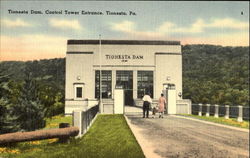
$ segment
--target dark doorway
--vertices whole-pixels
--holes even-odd
[[[124,89],[125,99],[124,99],[125,101],[125,105],[133,105],[133,71],[116,71],[116,86],[120,86]]]

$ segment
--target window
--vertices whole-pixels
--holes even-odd
[[[151,97],[153,98],[153,71],[138,71],[137,76],[137,83],[138,81],[137,86],[138,86],[137,89],[137,98],[142,98],[146,92],[149,92]]]
[[[128,90],[132,90],[133,88],[133,71],[116,71],[116,84],[117,86],[121,86],[124,88],[122,89]]]
[[[82,87],[77,87],[76,90],[76,98],[82,98]]]
[[[102,73],[102,78],[101,76],[102,84],[102,98],[111,98],[112,96],[112,71],[103,70]],[[100,71],[98,70],[96,71],[95,72],[95,98],[100,98]]]
[[[84,84],[82,83],[74,83],[74,88],[75,92],[74,97],[75,95],[75,99],[82,99],[84,97],[83,90]]]

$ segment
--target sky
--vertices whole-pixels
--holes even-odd
[[[227,46],[249,46],[249,2],[245,1],[238,2],[236,1],[202,1],[198,2],[192,1],[117,1],[33,1],[0,1],[1,28],[0,41],[0,61],[6,61],[10,60],[21,61],[66,57],[67,40],[72,39],[98,39],[101,34],[101,39],[134,40],[175,40],[180,41],[182,45],[191,44],[209,44]],[[82,14],[82,11],[87,12],[102,12],[104,15],[90,15]],[[107,11],[118,13],[122,12],[128,15],[108,15]],[[45,14],[49,11],[62,11],[62,14]],[[28,14],[10,13],[9,10],[22,12],[27,10]],[[43,12],[41,14],[31,14],[31,10]],[[80,14],[66,14],[65,10],[72,12],[77,12]]]

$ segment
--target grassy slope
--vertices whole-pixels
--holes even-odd
[[[249,121],[238,122],[236,119],[230,118],[231,119],[226,119],[223,117],[216,118],[212,116],[208,117],[204,116],[192,115],[187,114],[183,114],[181,115],[192,117],[199,119],[200,119],[212,122],[223,124],[237,127],[249,129]]]
[[[68,124],[72,125],[72,118],[71,116],[65,117],[62,115],[57,115],[59,116],[55,116],[50,119],[46,119],[46,127],[44,129],[58,128],[59,127],[59,123],[70,123]]]
[[[85,136],[80,139],[72,139],[69,144],[59,144],[55,142],[50,144],[46,144],[42,145],[42,144],[32,147],[29,152],[18,154],[11,154],[12,156],[24,158],[22,157],[37,157],[41,158],[54,157],[64,157],[71,158],[69,157],[92,158],[145,158],[140,147],[134,137],[125,120],[123,115],[99,115],[95,122]]]
[[[1,156],[8,157],[14,157],[19,155],[20,153],[21,155],[24,153],[34,153],[38,151],[41,151],[44,146],[50,146],[56,143],[58,139],[54,138],[56,139],[51,139],[36,141],[31,141],[27,142],[19,143],[17,145],[9,147],[6,147],[0,146],[0,157],[1,158]],[[46,127],[43,129],[48,129],[57,128],[59,127],[59,123],[70,123],[68,124],[72,125],[72,118],[71,116],[67,117],[65,117],[62,115],[57,115],[59,116],[55,116],[50,119],[46,119]]]

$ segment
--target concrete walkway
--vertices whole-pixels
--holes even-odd
[[[169,115],[164,117],[163,119],[159,118],[147,118],[149,119],[142,118],[142,114],[136,113],[138,114],[126,114],[128,123],[136,138],[142,148],[144,153],[147,158],[158,158],[163,157],[180,158],[184,157],[189,158],[233,158],[237,157],[248,158],[249,156],[249,132],[242,131],[235,129],[205,123],[201,121],[197,121],[183,117],[178,117]]]
[[[130,114],[128,115],[134,114],[139,115],[137,114],[142,114],[142,108],[133,106],[125,106],[124,110],[125,112],[125,114]]]

